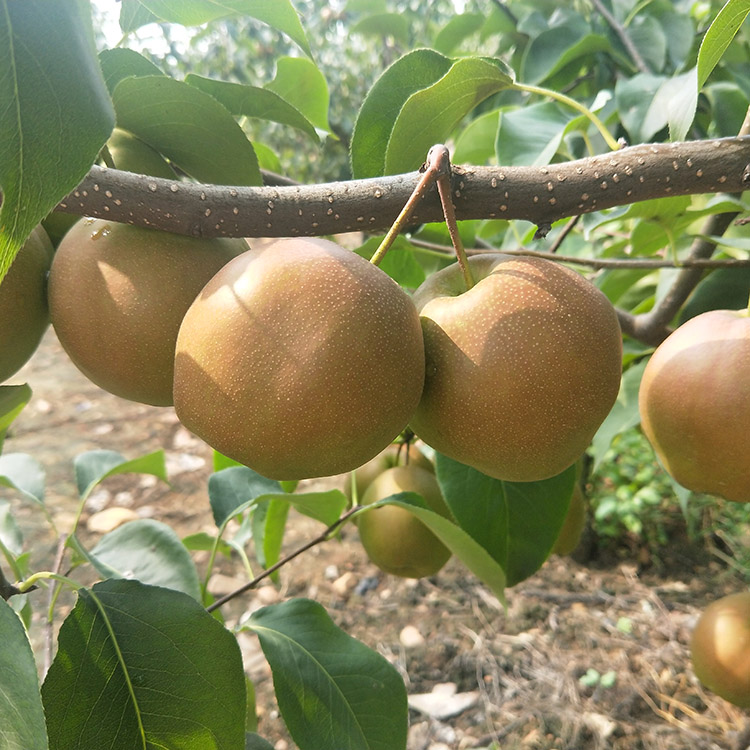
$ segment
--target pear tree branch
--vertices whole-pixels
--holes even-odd
[[[314,185],[249,187],[209,185],[162,179],[94,166],[78,187],[57,206],[63,212],[109,219],[192,236],[264,237],[319,236],[351,231],[383,232],[390,228],[420,179],[418,172],[382,177]],[[536,223],[542,235],[558,219],[645,200],[672,196],[721,192],[741,192],[750,186],[750,136],[638,146],[583,159],[539,167],[453,167],[451,183],[456,219],[522,219]],[[439,196],[434,191],[422,199],[411,217],[415,223],[440,221],[443,217]]]

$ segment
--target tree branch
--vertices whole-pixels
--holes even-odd
[[[651,73],[651,70],[642,57],[625,29],[609,11],[600,0],[592,0],[592,4],[617,35],[633,61],[637,69],[643,73]]]
[[[250,187],[206,185],[150,177],[94,166],[79,186],[59,204],[59,210],[195,236],[273,237],[290,236],[318,236],[356,230],[375,232],[387,230],[397,216],[420,178],[419,172],[384,177],[316,185]],[[561,218],[654,198],[717,192],[740,192],[750,186],[750,136],[665,144],[644,144],[580,160],[539,167],[454,167],[451,181],[457,219],[526,219],[545,229]],[[442,211],[436,190],[419,204],[412,219],[417,223],[442,220]]]

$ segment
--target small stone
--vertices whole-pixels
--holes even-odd
[[[51,413],[53,406],[49,401],[40,398],[34,401],[35,407],[38,412],[44,414]]]
[[[111,507],[93,514],[88,520],[86,525],[89,532],[101,534],[108,533],[123,524],[138,519],[139,515],[129,508],[119,507]]]
[[[348,570],[331,584],[333,590],[338,596],[345,597],[356,584],[356,578],[355,574]]]
[[[167,475],[171,477],[183,473],[196,471],[203,468],[206,463],[205,459],[199,456],[183,453],[168,453],[166,460]]]
[[[134,499],[133,493],[129,491],[122,491],[115,494],[113,501],[115,505],[125,507],[129,507],[133,505]]]
[[[335,581],[339,576],[339,571],[337,566],[333,564],[326,566],[324,573],[326,580]]]
[[[278,590],[272,585],[266,585],[258,589],[256,595],[258,602],[264,605],[268,605],[276,603],[279,601],[280,597]]]
[[[445,683],[436,685],[431,693],[415,694],[408,697],[408,703],[409,707],[435,719],[444,720],[457,716],[475,705],[479,700],[479,691],[474,691],[463,693],[457,693],[455,683]]]
[[[406,648],[412,648],[420,646],[425,643],[425,639],[416,627],[412,625],[406,625],[401,631],[399,635],[399,642]]]
[[[104,509],[108,505],[111,498],[111,494],[107,489],[99,488],[88,497],[87,501],[87,507],[90,512],[95,513]]]
[[[221,596],[230,593],[243,585],[246,581],[241,579],[219,573],[214,573],[209,579],[207,586],[208,591],[215,596]]]

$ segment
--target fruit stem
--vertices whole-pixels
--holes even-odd
[[[512,88],[525,92],[549,97],[567,105],[577,110],[587,117],[600,133],[610,149],[614,151],[619,150],[621,144],[615,139],[602,122],[593,112],[578,102],[562,93],[541,87],[530,85],[515,83]]]
[[[437,184],[446,223],[457,258],[458,263],[462,273],[467,291],[473,287],[475,283],[468,261],[465,249],[458,229],[454,205],[452,201],[450,180],[449,176],[443,173],[438,177]]]
[[[445,168],[443,162],[437,163],[439,149],[447,150],[445,146],[438,144],[429,150],[426,161],[420,169],[421,175],[412,193],[370,260],[373,265],[378,266],[397,237],[407,224],[419,200],[423,198],[427,191],[438,179],[440,175],[440,170]]]

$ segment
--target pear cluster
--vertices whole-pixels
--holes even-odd
[[[49,312],[59,340],[79,369],[101,387],[121,397],[155,405],[173,405],[184,425],[219,451],[269,478],[289,480],[343,473],[361,466],[385,449],[408,426],[429,446],[490,476],[511,481],[536,481],[558,474],[580,457],[617,396],[621,366],[621,336],[615,312],[605,297],[580,275],[549,261],[489,254],[472,257],[469,264],[476,283],[468,290],[456,264],[434,274],[411,296],[377,267],[333,242],[318,238],[282,240],[251,250],[243,240],[189,238],[101,220],[78,221],[61,240],[49,272]],[[28,353],[6,344],[1,374],[7,378]],[[47,251],[38,253],[35,296],[43,300],[41,275],[50,259]],[[46,323],[46,310],[35,310],[36,338]],[[13,291],[12,276],[2,292]]]

